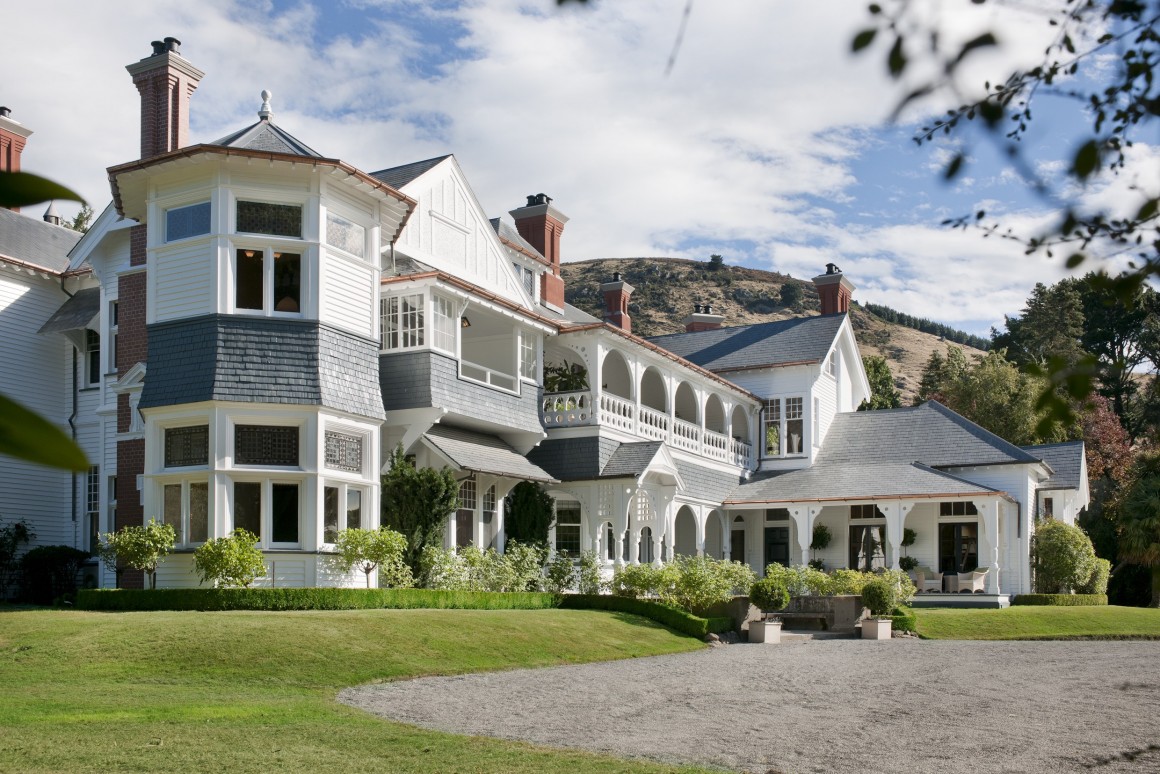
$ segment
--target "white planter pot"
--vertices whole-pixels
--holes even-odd
[[[888,618],[879,619],[875,618],[870,618],[862,620],[862,639],[872,639],[879,640],[891,638],[892,626],[892,620]]]
[[[782,624],[780,621],[754,621],[749,624],[749,642],[753,643],[774,644],[780,643],[780,636]]]

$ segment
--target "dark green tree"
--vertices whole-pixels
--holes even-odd
[[[803,294],[801,286],[795,283],[787,282],[781,286],[780,293],[780,299],[782,304],[793,309],[797,309],[802,302]]]
[[[404,559],[417,578],[419,573],[419,559],[424,547],[428,545],[441,546],[448,516],[459,507],[459,485],[452,469],[417,468],[408,461],[401,444],[392,452],[390,468],[381,480],[381,524],[403,534],[408,541]]]
[[[539,483],[525,481],[516,485],[507,496],[505,500],[505,531],[508,540],[526,544],[535,544],[546,543],[553,518],[553,500]]]
[[[863,357],[863,363],[871,390],[871,396],[869,400],[864,400],[858,408],[859,411],[897,408],[901,406],[901,394],[895,387],[892,373],[885,358],[880,356]]]
[[[945,404],[949,403],[948,393],[950,386],[956,383],[964,377],[968,367],[962,348],[948,344],[945,357],[936,350],[931,353],[920,379],[920,385],[915,401],[915,406],[932,399]]]
[[[1049,287],[1040,282],[1036,284],[1020,316],[1005,318],[1005,331],[999,332],[992,329],[992,347],[1006,350],[1008,359],[1020,366],[1031,364],[1046,366],[1052,357],[1060,358],[1071,368],[1086,354],[1082,344],[1085,332],[1083,299],[1074,282],[1061,282]]]
[[[708,268],[715,271],[720,269],[724,266],[723,257],[718,254],[712,254],[708,263]]]
[[[1118,527],[1118,545],[1121,562],[1114,572],[1120,572],[1124,564],[1129,562],[1149,568],[1151,576],[1151,594],[1150,607],[1160,607],[1160,458],[1154,454],[1142,457],[1138,462],[1134,479],[1116,508],[1116,520]]]

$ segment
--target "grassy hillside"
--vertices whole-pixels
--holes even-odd
[[[113,771],[252,772],[661,772],[677,768],[577,752],[549,750],[518,743],[437,733],[386,721],[335,702],[340,688],[374,681],[632,657],[696,650],[703,644],[635,616],[589,611],[404,611],[92,613],[56,610],[0,610],[0,673],[5,681],[0,709],[0,772],[109,772]]]
[[[670,258],[626,258],[583,261],[563,264],[567,301],[599,317],[604,306],[597,287],[618,271],[636,289],[629,304],[634,334],[650,336],[683,331],[682,320],[693,311],[694,303],[711,304],[715,312],[725,316],[724,326],[734,326],[820,313],[818,298],[812,282],[773,272],[727,265],[713,271],[707,262]],[[878,355],[886,357],[904,401],[909,404],[917,391],[922,370],[932,351],[944,351],[947,344],[940,337],[885,321],[857,305],[852,309],[852,319],[863,356]],[[801,303],[793,308],[782,303],[782,287],[788,283],[801,287]],[[981,351],[964,346],[968,357]]]

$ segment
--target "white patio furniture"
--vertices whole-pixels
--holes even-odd
[[[964,573],[958,573],[955,577],[955,587],[954,591],[957,593],[966,592],[974,593],[984,591],[984,583],[987,573],[987,569],[977,569],[972,571]]]
[[[918,593],[941,592],[943,575],[922,566],[918,566],[914,570],[912,576]]]

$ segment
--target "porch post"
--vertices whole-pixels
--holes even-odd
[[[788,509],[796,530],[802,565],[807,565],[810,560],[810,545],[812,541],[812,526],[811,509],[804,504],[792,503]]]
[[[445,547],[451,549],[455,549],[457,544],[457,512],[453,511],[449,514],[446,531]]]
[[[985,582],[985,591],[989,594],[1000,594],[999,571],[1000,573],[999,558],[1000,552],[998,543],[999,537],[998,520],[1000,501],[997,496],[989,500],[975,503],[976,508],[980,513],[984,536],[986,541],[985,554],[982,546],[980,547],[979,558],[981,564],[985,559],[989,560],[988,573]]]
[[[731,558],[732,552],[731,537],[732,539],[732,531],[731,516],[728,511],[721,511],[718,521],[722,523],[722,559],[727,560]]]
[[[695,518],[695,532],[696,556],[703,557],[705,552],[708,513],[706,513],[704,506],[698,506]]]
[[[616,530],[615,544],[614,563],[615,567],[620,568],[625,565],[624,558],[624,550],[625,546],[624,539],[624,531]]]
[[[655,567],[660,567],[663,561],[661,553],[663,536],[654,531],[652,534],[653,558],[652,565]]]
[[[899,561],[901,546],[904,515],[903,515],[900,501],[878,505],[879,510],[883,511],[886,521],[886,538],[890,548],[890,568],[894,570],[900,570]]]

